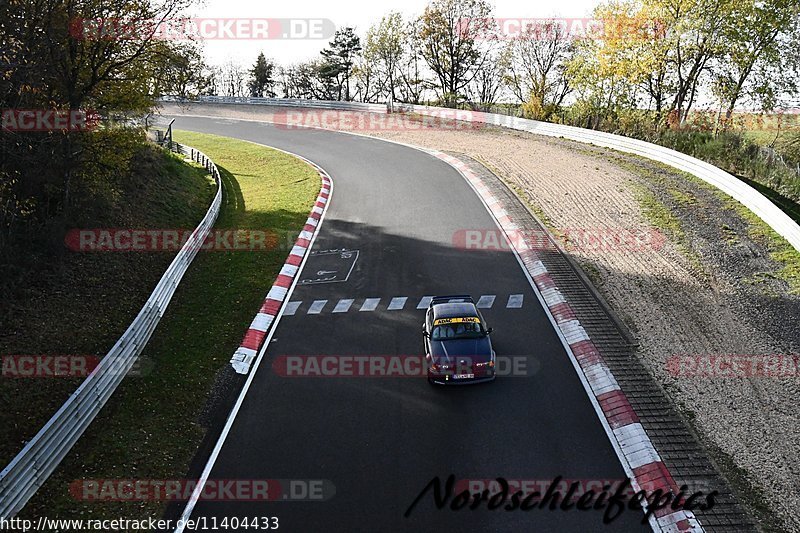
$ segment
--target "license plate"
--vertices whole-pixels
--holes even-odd
[[[468,374],[454,374],[454,379],[470,379],[474,378],[474,374],[470,373]]]

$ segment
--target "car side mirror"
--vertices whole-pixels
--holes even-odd
[[[493,332],[493,328],[491,327],[487,329],[487,335],[492,333]]]

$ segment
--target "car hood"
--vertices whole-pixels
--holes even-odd
[[[488,336],[471,339],[454,339],[437,341],[433,339],[430,344],[431,354],[435,362],[440,363],[454,362],[457,357],[469,357],[474,362],[485,362],[491,360],[492,354],[491,343]]]

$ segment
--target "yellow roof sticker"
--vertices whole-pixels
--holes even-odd
[[[460,323],[480,323],[480,319],[477,317],[456,317],[452,318],[448,318],[436,319],[433,324],[434,326],[451,324]]]

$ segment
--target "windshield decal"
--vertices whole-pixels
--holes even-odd
[[[444,318],[435,320],[433,325],[435,326],[451,324],[460,323],[480,323],[480,319],[477,317],[458,317],[454,318]]]

